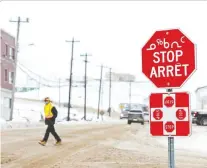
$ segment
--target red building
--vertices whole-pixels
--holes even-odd
[[[2,29],[0,34],[1,40],[1,80],[0,84],[1,98],[1,117],[5,118],[3,119],[9,120],[10,118],[11,112],[12,94],[13,83],[14,77],[14,73],[16,69],[14,59],[15,61],[15,37],[12,36],[3,30]]]

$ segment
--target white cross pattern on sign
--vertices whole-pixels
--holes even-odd
[[[167,96],[169,96],[169,94],[167,93],[165,94],[163,94],[162,99],[163,103],[163,107],[161,108],[151,108],[150,113],[151,117],[151,121],[154,122],[158,122],[163,121],[163,134],[166,135],[176,135],[176,122],[179,121],[189,121],[189,115],[188,111],[189,111],[188,107],[176,107],[176,103],[175,94],[170,94],[170,96],[174,99],[174,103],[172,107],[169,108],[164,105],[164,101]],[[163,118],[162,116],[161,120],[156,120],[153,116],[153,112],[158,109],[161,110],[163,113]],[[178,109],[179,110],[182,109],[185,111],[186,115],[185,114],[184,119],[181,120],[176,117],[176,113]],[[165,124],[168,122],[170,122],[174,123],[174,131],[170,132],[167,132],[165,128]]]

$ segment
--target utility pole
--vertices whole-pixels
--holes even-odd
[[[84,56],[85,58],[84,63],[85,61],[85,69],[84,84],[84,120],[86,120],[86,105],[87,91],[87,70],[88,56],[90,56],[92,56],[87,54],[87,53],[84,54],[79,56]]]
[[[77,42],[81,42],[79,41],[75,41],[73,37],[72,41],[67,41],[66,39],[66,42],[71,42],[72,44],[71,56],[70,67],[69,83],[69,91],[68,95],[69,93],[68,108],[68,114],[67,121],[70,121],[70,114],[71,102],[71,98],[72,84],[72,77],[73,73],[72,75],[73,71],[72,73],[73,67],[73,57],[74,43]]]
[[[129,110],[131,110],[131,83],[132,81],[130,79],[129,84]]]
[[[12,120],[13,116],[14,107],[14,103],[16,88],[15,89],[16,79],[16,75],[17,65],[18,55],[19,45],[19,41],[20,25],[22,23],[27,23],[29,22],[29,18],[26,18],[26,20],[21,20],[20,16],[19,18],[18,16],[18,20],[10,20],[10,22],[13,22],[17,23],[17,31],[16,40],[15,51],[15,55],[16,59],[15,57],[14,62],[15,67],[14,74],[13,79],[14,77],[13,81],[12,94],[11,110],[10,120]]]
[[[61,88],[60,83],[61,79],[59,77],[59,109],[60,107],[60,98],[61,92],[60,94]]]
[[[101,69],[100,78],[99,91],[98,105],[98,110],[97,119],[99,119],[100,107],[100,102],[101,94],[102,80],[103,66],[104,65],[101,65]]]
[[[39,76],[38,91],[38,99],[40,99],[40,93],[41,81],[41,76]]]
[[[108,113],[109,111],[109,116],[111,116],[111,79],[112,81],[111,76],[111,67],[109,70],[109,109]]]

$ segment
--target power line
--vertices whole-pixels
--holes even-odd
[[[23,67],[30,72],[36,76],[39,76],[37,77],[41,76],[41,80],[42,79],[48,82],[59,83],[58,79],[57,81],[47,79],[44,77],[34,72],[18,61],[18,64]],[[149,83],[149,81],[134,81],[131,83]],[[130,82],[126,80],[125,81],[123,80],[124,81],[112,80],[111,81],[111,82]],[[92,80],[97,81],[95,80],[99,81],[99,79],[97,78],[89,78]],[[109,69],[111,68],[107,66],[103,66],[103,68],[107,68]],[[117,72],[111,71],[110,74],[115,73]],[[100,67],[100,65],[94,64],[95,65],[97,66],[95,67]],[[63,82],[60,83],[67,83],[67,81]],[[102,79],[104,80],[102,81],[107,81],[107,80]],[[110,80],[109,78],[108,80],[109,82]],[[86,62],[89,63],[89,62],[90,61]],[[82,61],[84,61],[83,59]]]
[[[36,73],[33,72],[34,75],[35,73],[35,76],[39,77],[37,78],[42,77],[40,78],[45,80],[44,81],[48,82],[59,83],[59,81],[55,81],[49,80]],[[29,69],[24,66],[23,67],[21,63],[20,65],[18,61],[18,65],[16,66],[21,67],[22,71],[23,69],[22,67],[26,68],[25,69]],[[64,82],[60,82],[63,84],[64,83],[65,84],[69,82],[66,81]],[[79,81],[77,80],[74,82],[81,82],[83,81]],[[29,74],[29,73],[24,70],[25,73]],[[34,77],[33,79],[35,79]],[[68,80],[69,80],[69,79],[68,78]],[[67,84],[67,86],[68,86],[68,85]]]
[[[59,87],[59,85],[53,85],[45,84],[39,81],[38,79],[34,78],[27,72],[22,68],[20,67],[22,66],[17,65],[22,72],[26,74],[29,78],[37,82],[37,84],[38,84],[48,87],[52,87],[56,88],[54,87],[58,88]],[[69,85],[67,84],[68,85],[64,84],[66,85],[60,85],[60,86],[61,87],[65,87]],[[79,82],[81,81],[77,81],[75,82]]]
[[[17,66],[26,74],[32,79],[38,82],[39,84],[39,81],[30,75],[28,74],[30,73],[26,72],[26,71],[27,70],[39,78],[39,77],[45,81],[49,83],[50,82],[51,82],[59,84],[59,81],[57,81],[49,80],[36,73],[29,69],[24,65],[18,61],[18,65]],[[110,83],[110,82],[121,83],[128,83],[129,81],[126,81],[122,80],[124,81],[113,80],[111,79],[111,75],[112,71],[110,70],[110,76],[108,80],[104,79],[102,79],[102,81],[106,81]],[[59,85],[52,85],[44,84],[42,81],[40,84],[45,86],[52,87],[58,86],[59,88]],[[131,81],[133,83],[149,83],[149,81]],[[97,82],[101,79],[97,78],[91,78],[87,80],[90,81],[97,81]],[[63,84],[61,85],[60,86],[60,87],[69,86],[65,84],[68,82],[66,81],[64,82],[60,82]],[[84,83],[84,81],[78,80],[80,81],[76,80],[73,82]],[[103,66],[103,68],[106,68],[106,66]],[[22,66],[23,68],[24,66],[24,68],[23,70]],[[112,68],[108,68],[110,69]],[[100,65],[99,66],[100,68]]]
[[[51,87],[53,86],[42,83],[35,78],[34,78],[20,66],[18,65],[17,65],[21,71],[25,73],[28,77],[31,77],[29,78],[37,82],[37,84],[43,85],[46,86]]]
[[[20,69],[22,72],[23,72],[32,79],[38,82],[39,84],[39,81],[35,78],[33,77],[27,72],[19,65],[17,65]],[[133,83],[140,83],[138,84],[144,83],[142,84],[146,83],[149,83],[149,81],[131,81]],[[123,81],[111,80],[111,82],[120,83],[128,83],[129,81]],[[51,85],[45,84],[41,82],[40,84],[43,85],[50,87],[54,87],[55,86],[59,87],[60,86],[58,85]],[[90,81],[97,81],[97,82],[101,80],[97,78],[91,78],[87,80]],[[74,80],[74,82],[80,83],[84,83],[84,80]],[[67,83],[68,82],[63,82],[62,84],[64,83],[64,85],[61,85],[60,87],[69,86],[65,84]],[[106,80],[102,79],[102,81],[106,82],[110,82],[110,78],[109,80]],[[47,81],[50,82],[50,80]],[[42,78],[40,75],[39,76]],[[57,82],[58,84],[58,81]]]
[[[22,72],[23,72],[33,80],[37,82],[37,84],[38,84],[49,87],[58,87],[58,85],[52,85],[54,86],[42,83],[36,79],[31,76],[29,75],[31,74],[29,74],[19,66],[17,65]]]
[[[51,82],[58,83],[58,81],[55,81],[47,79],[44,77],[43,77],[40,75],[36,73],[31,70],[24,65],[18,61],[18,64],[23,67],[30,72],[35,75],[39,77],[40,76],[41,78],[42,79],[46,81]]]

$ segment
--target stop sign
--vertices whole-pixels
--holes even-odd
[[[195,47],[193,43],[178,29],[172,29],[169,30],[156,31],[142,49],[142,72],[159,88],[178,88],[182,86],[182,85],[196,69],[195,56]]]
[[[184,109],[178,109],[176,112],[176,117],[180,120],[182,120],[186,117],[186,113]]]
[[[158,120],[162,119],[163,115],[163,112],[159,109],[155,109],[153,113],[153,117],[157,120]]]
[[[164,100],[164,105],[167,107],[172,107],[174,104],[174,100],[171,96],[167,96]]]
[[[175,128],[174,123],[170,121],[168,122],[166,122],[165,126],[165,130],[168,132],[173,132]]]

